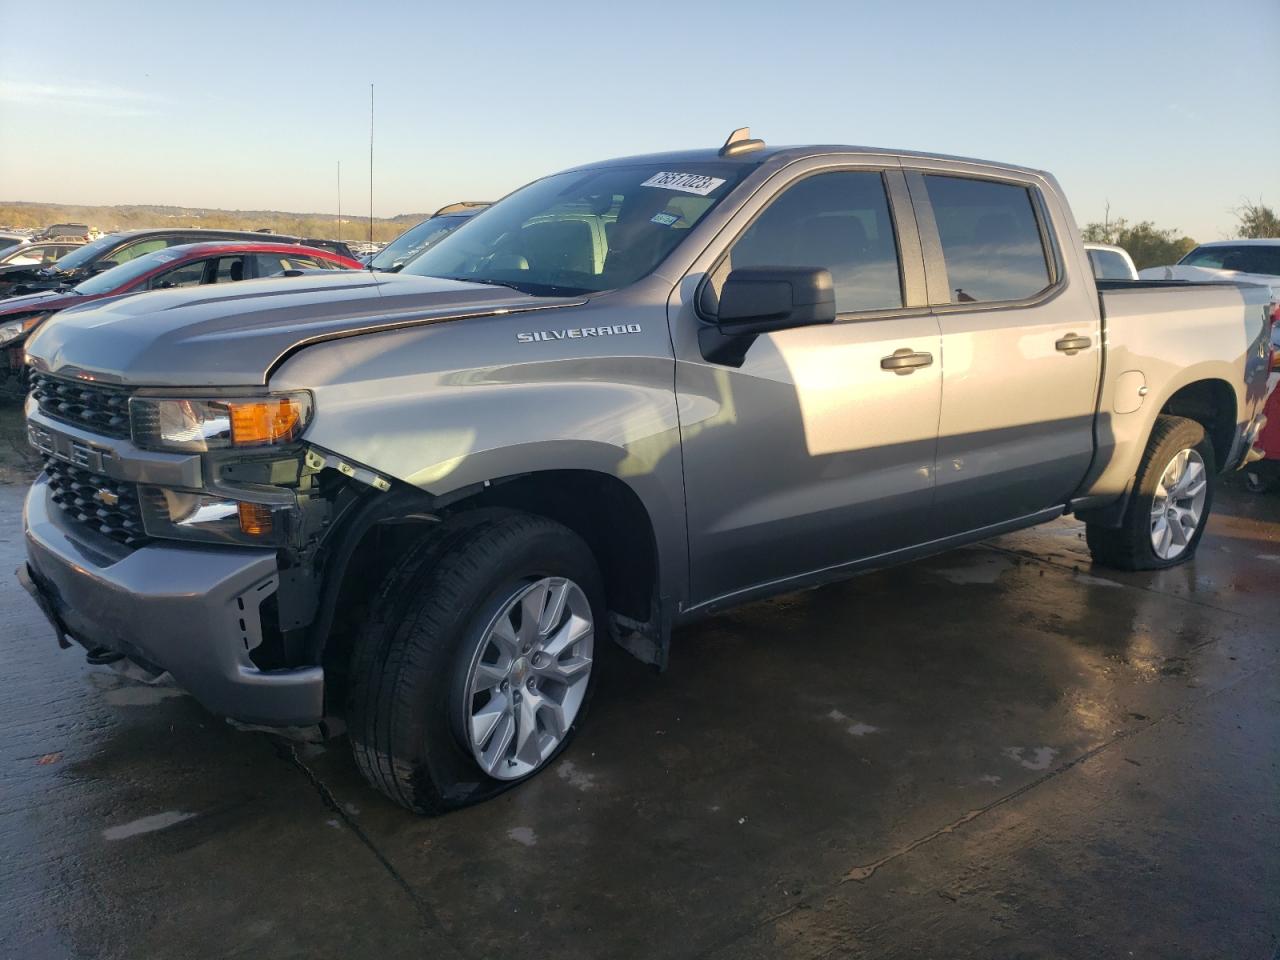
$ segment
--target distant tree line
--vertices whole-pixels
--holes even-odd
[[[1139,270],[1149,267],[1173,264],[1198,244],[1196,240],[1183,234],[1176,228],[1159,228],[1151,220],[1131,224],[1124,218],[1110,219],[1109,208],[1103,221],[1089,223],[1081,230],[1084,241],[1116,245],[1126,249]],[[1235,237],[1240,238],[1280,238],[1280,217],[1259,199],[1256,203],[1246,199],[1232,211],[1237,220]]]
[[[0,228],[41,229],[58,222],[84,223],[105,233],[131,229],[178,226],[217,229],[252,230],[267,229],[276,233],[318,238],[363,241],[369,238],[368,218],[344,217],[340,226],[335,216],[319,214],[299,214],[277,211],[233,211],[216,209],[144,205],[91,206],[14,202],[0,202]],[[373,222],[373,240],[380,243],[391,240],[419,219],[423,216],[401,215],[396,219],[375,218]]]

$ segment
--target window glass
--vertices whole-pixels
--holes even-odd
[[[419,253],[465,221],[466,217],[453,217],[443,216],[429,219],[418,224],[397,237],[373,258],[369,265],[371,269],[383,271],[392,271],[401,267]]]
[[[1180,264],[1201,267],[1280,276],[1280,244],[1240,244],[1198,247],[1181,259]]]
[[[150,289],[167,289],[197,285],[202,283],[208,261],[196,261],[181,266],[160,274],[153,278],[150,282]]]
[[[480,212],[405,264],[404,273],[510,286],[533,295],[570,295],[614,289],[631,283],[653,271],[689,233],[696,223],[754,167],[748,163],[692,162],[669,161],[664,164],[620,164],[560,174],[537,181]]]
[[[0,264],[7,265],[28,265],[39,264],[47,261],[43,259],[44,249],[39,245],[27,245],[14,248],[7,252],[0,255]]]
[[[237,282],[246,278],[246,265],[244,256],[224,256],[219,259],[213,283]]]
[[[118,264],[123,264],[142,255],[164,249],[171,244],[164,238],[153,238],[127,245],[109,255],[108,259]]]
[[[264,278],[282,275],[284,271],[314,269],[324,269],[329,265],[323,264],[311,257],[276,254],[259,254],[254,256],[257,262],[257,277]]]
[[[878,172],[834,172],[809,177],[786,189],[735,243],[730,254],[730,268],[761,266],[826,267],[833,276],[838,313],[898,308],[903,305],[898,256],[883,179]]]
[[[1030,193],[1026,188],[1011,184],[957,177],[926,175],[924,179],[942,244],[951,303],[1016,300],[1032,296],[1049,286],[1049,271]]]
[[[64,257],[57,263],[60,270],[70,271],[87,266],[95,262],[110,248],[119,243],[121,239],[119,235],[106,235],[96,240],[81,246]]]
[[[1126,259],[1115,251],[1106,250],[1088,249],[1088,254],[1094,274],[1096,279],[1115,279],[1126,280],[1135,279]]]

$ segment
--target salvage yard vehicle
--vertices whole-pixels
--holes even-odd
[[[42,241],[15,246],[0,254],[0,266],[27,266],[46,267],[53,264],[64,255],[82,246],[84,242],[71,240],[73,241]]]
[[[195,228],[159,228],[133,230],[106,235],[88,243],[48,267],[26,266],[0,267],[0,298],[70,286],[143,255],[175,246],[207,241],[234,240],[296,244],[301,241],[295,237],[257,232]]]
[[[1095,278],[1102,279],[1134,280],[1139,279],[1138,272],[1130,255],[1123,247],[1113,245],[1090,242],[1085,242],[1083,246],[1088,256]]]
[[[0,364],[0,371],[18,372],[23,366],[23,344],[35,328],[64,309],[83,306],[102,299],[153,290],[231,282],[286,274],[293,275],[308,269],[360,269],[357,261],[322,250],[289,244],[226,240],[169,247],[144,254],[72,286],[56,290],[46,290],[0,301],[0,347],[7,355],[7,362]]]
[[[405,264],[431,244],[441,239],[489,204],[480,202],[458,202],[439,209],[430,217],[418,223],[394,239],[375,255],[371,256],[365,266],[371,270],[395,272],[403,268]]]
[[[1215,476],[1241,464],[1258,431],[1267,374],[1268,292],[1248,285],[1096,281],[1058,183],[1042,171],[956,158],[841,146],[770,148],[739,130],[721,147],[593,163],[538,180],[484,210],[394,274],[341,272],[286,284],[246,283],[221,300],[196,289],[164,291],[67,313],[32,337],[28,432],[46,467],[26,498],[24,582],[65,646],[78,641],[95,661],[173,677],[212,711],[257,725],[347,727],[358,766],[373,785],[411,810],[434,813],[482,800],[548,767],[581,725],[609,638],[641,660],[664,668],[673,627],[747,601],[823,583],[1073,514],[1083,519],[1096,563],[1143,571],[1192,558],[1212,507]]]

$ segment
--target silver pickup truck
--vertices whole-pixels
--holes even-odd
[[[548,766],[581,724],[607,638],[661,668],[674,627],[729,606],[922,556],[1072,513],[1082,518],[1097,563],[1147,570],[1188,560],[1204,530],[1218,472],[1240,465],[1259,426],[1268,366],[1269,296],[1262,287],[1095,281],[1062,191],[1046,172],[970,160],[839,146],[771,149],[739,131],[722,147],[589,164],[533,182],[484,211],[395,274],[319,274],[288,285],[244,281],[231,294],[192,287],[62,312],[30,341],[29,437],[46,464],[25,505],[28,560],[19,573],[67,646],[77,641],[95,662],[173,678],[211,710],[254,725],[347,727],[358,765],[376,787],[407,808],[432,813],[484,799]]]

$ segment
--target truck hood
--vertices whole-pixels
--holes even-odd
[[[413,276],[337,271],[311,274],[282,283],[274,279],[167,290],[109,300],[59,313],[42,325],[28,343],[27,352],[33,367],[63,376],[90,375],[94,380],[140,386],[264,386],[273,367],[291,351],[312,343],[371,332],[486,315],[567,307],[585,302],[580,298],[533,297],[504,287]]]

